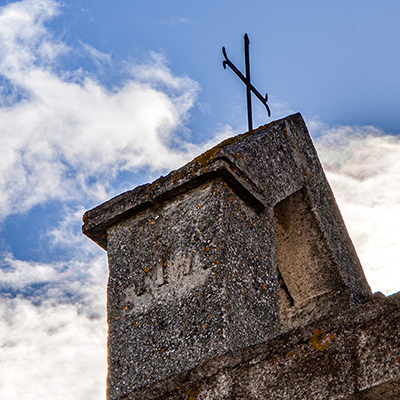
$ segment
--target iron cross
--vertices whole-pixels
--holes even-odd
[[[245,62],[246,76],[244,76],[228,58],[226,52],[225,47],[222,47],[222,51],[225,59],[222,64],[225,70],[227,64],[246,85],[247,103],[248,123],[249,131],[253,131],[252,120],[251,95],[252,91],[256,96],[265,106],[267,110],[269,118],[271,114],[268,104],[267,106],[268,97],[267,93],[264,98],[251,83],[250,78],[250,70],[249,47],[250,42],[247,33],[244,35],[245,51]]]

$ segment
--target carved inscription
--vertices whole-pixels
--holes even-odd
[[[166,259],[165,259],[161,261],[163,262],[158,264],[156,270],[156,275],[155,284],[158,288],[159,287],[163,285],[167,282],[164,275],[165,275],[167,263]]]
[[[189,253],[181,250],[167,257],[158,260],[152,265],[147,267],[141,272],[135,273],[134,284],[129,288],[125,289],[126,300],[138,311],[155,300],[169,296],[179,297],[204,284],[211,271],[202,267],[201,258],[197,251],[192,249]]]
[[[154,267],[148,267],[144,269],[144,273],[138,285],[135,285],[135,292],[137,296],[141,296],[146,292],[153,292],[163,286],[171,285],[174,286],[185,281],[192,274],[196,275],[196,272],[193,267],[194,261],[198,258],[195,254],[195,249],[189,253],[181,251],[166,258],[159,260]]]
[[[232,196],[227,187],[222,181],[217,181],[211,185],[208,184],[162,205],[151,209],[146,210],[126,221],[122,222],[120,226],[110,229],[110,250],[112,239],[114,246],[119,249],[113,254],[116,258],[120,267],[119,272],[125,284],[120,286],[122,297],[128,303],[123,308],[146,311],[161,299],[168,301],[172,298],[187,296],[190,292],[204,285],[214,266],[221,267],[222,251],[219,246],[221,231],[221,225],[223,221],[222,205],[231,204]],[[114,237],[114,231],[119,233]]]

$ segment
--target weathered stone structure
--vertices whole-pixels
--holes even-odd
[[[110,273],[108,289],[109,356],[108,399],[331,399],[347,398],[352,399],[378,399],[381,391],[398,393],[396,379],[400,379],[399,322],[400,310],[398,298],[373,298],[301,115],[296,114],[223,142],[183,167],[154,182],[125,193],[85,213],[83,232],[108,251]]]

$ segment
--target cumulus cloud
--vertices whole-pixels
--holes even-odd
[[[0,267],[0,369],[3,378],[0,383],[0,397],[10,399],[84,399],[105,399],[105,388],[107,368],[106,351],[107,326],[105,304],[106,286],[108,273],[105,252],[87,240],[78,237],[76,232],[81,220],[73,217],[78,213],[65,209],[66,216],[59,224],[49,230],[49,238],[53,238],[53,244],[76,249],[68,260],[49,263],[18,260],[11,254],[3,255]]]
[[[3,254],[0,266],[0,369],[3,378],[0,383],[0,397],[10,399],[51,399],[64,400],[105,399],[105,389],[107,368],[106,353],[107,326],[106,319],[106,286],[108,273],[105,252],[78,233],[80,226],[80,208],[72,209],[64,208],[65,217],[55,226],[50,227],[46,240],[50,240],[53,246],[71,249],[70,258],[66,260],[48,263],[16,259],[12,254]]]
[[[76,199],[79,194],[90,195],[94,199],[105,199],[109,194],[109,182],[124,170],[134,171],[140,168],[159,170],[176,167],[192,156],[191,147],[176,134],[195,100],[199,88],[197,83],[187,77],[177,77],[167,68],[162,57],[154,53],[145,65],[133,64],[125,67],[132,73],[121,86],[110,90],[85,71],[60,71],[57,62],[72,49],[52,36],[46,28],[46,22],[58,13],[58,4],[52,0],[25,0],[2,8],[0,15],[0,72],[3,82],[3,102],[0,111],[0,134],[2,142],[2,155],[0,163],[0,216],[27,210],[37,204],[56,199]],[[87,45],[85,51],[91,53],[96,60],[109,58]]]
[[[106,365],[106,323],[104,315],[100,318],[90,318],[84,313],[80,313],[73,304],[61,304],[57,306],[45,302],[39,306],[33,305],[29,300],[19,297],[12,299],[2,298],[0,302],[0,367],[2,378],[0,382],[0,394],[2,399],[25,399],[29,400],[44,399],[71,400],[105,399]]]
[[[367,277],[373,291],[381,291],[387,295],[399,291],[400,274],[398,264],[400,244],[400,176],[398,172],[400,168],[400,137],[389,135],[372,126],[344,126],[333,128],[326,127],[315,119],[308,124],[316,140],[316,145],[328,179],[332,187],[339,206]]]

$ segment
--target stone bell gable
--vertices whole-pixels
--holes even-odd
[[[357,308],[365,303],[372,295],[301,115],[295,114],[223,142],[167,176],[120,195],[85,213],[83,232],[107,251],[109,261],[108,308],[109,337],[108,342],[108,399],[193,398],[177,389],[176,379],[190,389],[192,373],[234,354],[252,354],[254,347],[279,342],[285,333]],[[321,335],[321,346],[333,338]],[[209,398],[240,398],[229,395]],[[207,385],[219,386],[216,382],[207,380]]]

